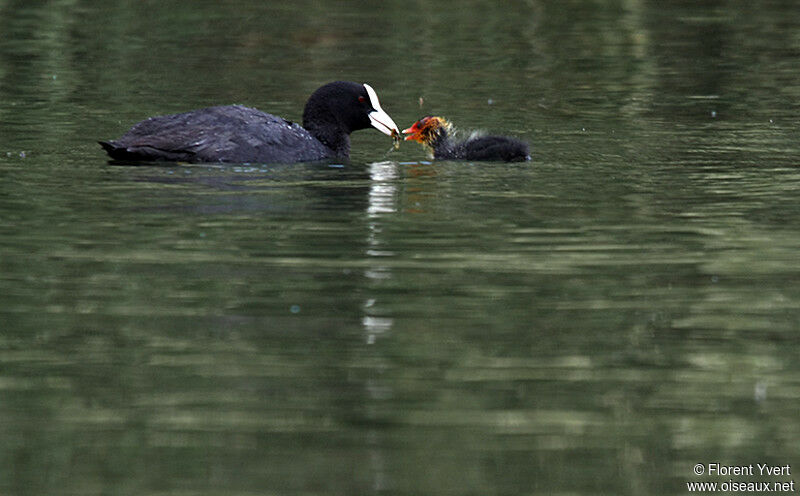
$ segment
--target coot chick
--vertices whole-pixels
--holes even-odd
[[[322,86],[309,97],[303,112],[303,126],[259,110],[238,105],[216,106],[183,113],[153,117],[136,124],[119,139],[100,143],[113,159],[128,161],[160,161],[262,163],[278,162],[282,163],[349,158],[351,132],[372,126],[385,134],[395,137],[400,133],[389,115],[382,110],[376,93],[369,85],[343,81],[337,81]]]
[[[451,138],[452,126],[450,122],[441,117],[427,116],[414,123],[411,127],[401,131],[407,135],[404,140],[412,140],[420,142],[435,159],[452,160],[493,161],[523,161],[530,160],[528,144],[512,137],[474,134],[463,141],[456,141]]]

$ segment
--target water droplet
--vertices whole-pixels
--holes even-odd
[[[297,314],[300,312],[301,308],[299,305],[292,305],[290,308],[290,312],[293,314]]]

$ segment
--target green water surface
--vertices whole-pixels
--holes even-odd
[[[0,0],[0,495],[599,495],[688,494],[686,482],[791,481],[795,475],[732,477],[693,474],[695,463],[800,465],[800,118],[800,11],[794,1],[687,1],[331,2]],[[337,78],[371,83],[401,129],[427,113],[448,116],[465,134],[476,128],[516,136],[531,143],[533,161],[526,163],[429,162],[415,142],[392,151],[389,138],[372,130],[355,133],[349,163],[111,166],[95,141],[117,137],[144,117],[218,104],[243,103],[299,122],[306,97],[319,85]]]

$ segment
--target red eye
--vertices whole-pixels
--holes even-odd
[[[365,97],[361,96],[360,97],[359,95],[358,100],[360,103],[364,103],[366,101]]]

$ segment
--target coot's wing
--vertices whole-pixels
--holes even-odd
[[[334,153],[310,134],[300,125],[255,109],[239,106],[213,107],[217,117],[210,122],[212,133],[206,132],[191,144],[191,151],[196,155],[196,161],[207,162],[254,162],[259,163],[280,162],[287,163],[325,159]]]
[[[255,109],[234,105],[207,108],[185,113],[154,117],[138,123],[119,139],[101,145],[115,158],[131,160],[158,160],[200,162],[294,162],[324,159],[332,155],[331,151],[300,126],[270,114]]]

